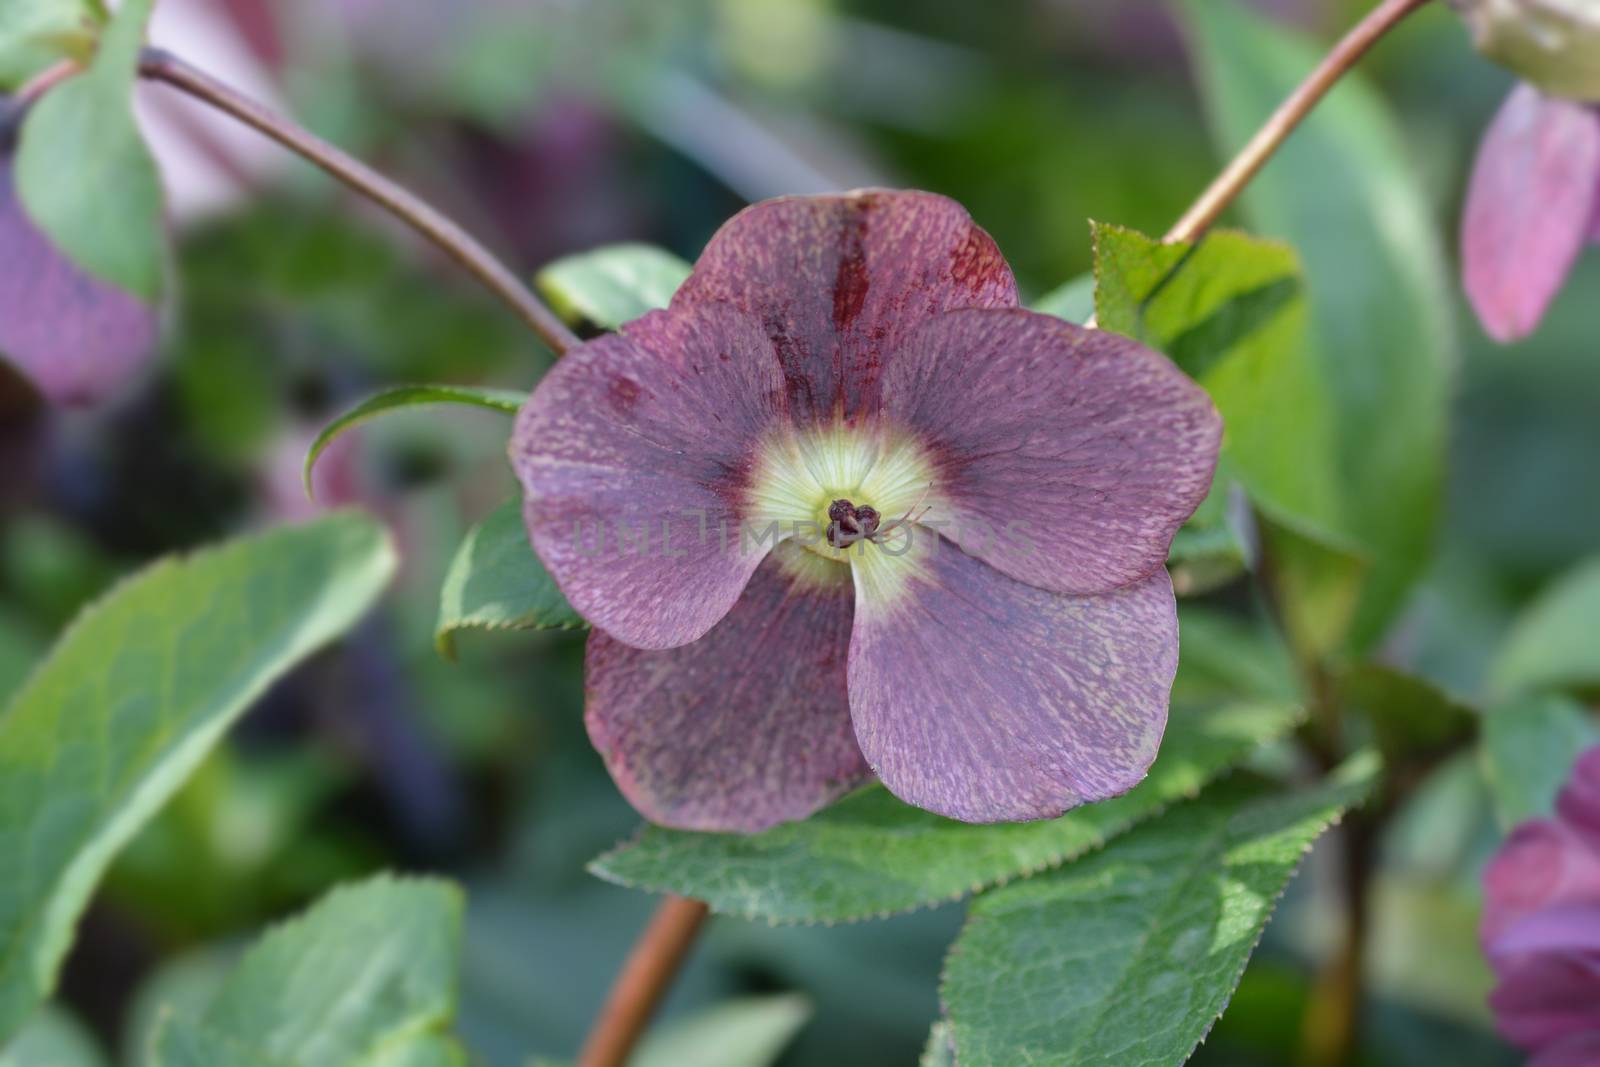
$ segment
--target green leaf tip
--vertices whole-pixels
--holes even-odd
[[[319,434],[309,449],[303,468],[303,483],[308,499],[315,501],[313,476],[316,463],[333,441],[349,429],[389,412],[410,407],[449,404],[471,406],[514,416],[526,400],[526,394],[511,390],[447,385],[405,385],[387,389],[366,398],[330,422]]]

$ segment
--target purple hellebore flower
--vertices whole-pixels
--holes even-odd
[[[542,381],[520,414],[511,447],[532,544],[574,607],[595,625],[587,648],[587,728],[621,790],[650,820],[681,828],[752,831],[806,816],[876,774],[897,797],[943,815],[974,822],[1038,819],[1128,790],[1146,774],[1163,732],[1177,655],[1176,605],[1164,563],[1174,533],[1208,492],[1222,424],[1206,394],[1163,356],[1135,342],[1020,309],[1012,273],[993,242],[957,203],[929,193],[877,191],[778,199],[749,207],[716,234],[670,306],[570,351]]]
[[[1499,981],[1489,1000],[1503,1036],[1534,1054],[1529,1067],[1596,1067],[1600,1062],[1600,749],[1599,745],[1581,755],[1559,797],[1556,817],[1527,822],[1516,828],[1489,865],[1485,877],[1486,904],[1481,929],[1482,944]]]
[[[1563,284],[1586,242],[1600,242],[1600,106],[1547,96],[1526,83],[1514,89],[1490,126],[1480,148],[1467,195],[1461,238],[1465,289],[1487,333],[1503,343],[1531,334]]]
[[[15,192],[10,156],[0,152],[0,358],[15,365],[51,403],[90,406],[102,401],[136,375],[147,363],[156,343],[158,317],[155,309],[132,295],[86,274],[59,251],[27,216]]]

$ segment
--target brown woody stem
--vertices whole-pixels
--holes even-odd
[[[627,1059],[680,968],[708,914],[707,906],[700,901],[668,895],[661,903],[620,972],[578,1058],[577,1067],[623,1067]]]
[[[1431,0],[1384,0],[1356,25],[1333,48],[1322,61],[1279,107],[1163,238],[1166,242],[1193,241],[1202,235],[1244,189],[1283,143],[1345,74],[1349,72],[1371,47],[1407,16]]]
[[[140,72],[144,78],[167,84],[253,128],[307,160],[390,212],[446,253],[512,309],[554,351],[561,354],[579,341],[556,315],[538,299],[520,279],[464,228],[406,189],[340,149],[167,52],[148,47],[141,53]]]

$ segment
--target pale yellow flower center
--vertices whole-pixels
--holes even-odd
[[[935,466],[925,446],[905,432],[882,426],[862,427],[841,424],[819,429],[777,431],[761,443],[747,493],[746,522],[756,537],[789,539],[825,559],[854,564],[863,562],[873,555],[903,553],[904,539],[912,536],[908,521],[936,502]],[[883,533],[839,547],[829,542],[830,508],[836,500],[875,510]]]

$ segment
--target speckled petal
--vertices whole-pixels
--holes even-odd
[[[894,422],[906,426],[928,446],[937,466],[928,517],[967,551],[1014,578],[1054,591],[1075,594],[1101,593],[1145,578],[1164,564],[1174,534],[1205,497],[1211,484],[1222,432],[1221,420],[1207,394],[1164,356],[1134,341],[1023,310],[965,311],[942,315],[912,334],[885,370],[882,410]]]
[[[1565,280],[1596,216],[1600,173],[1600,109],[1544,96],[1527,85],[1518,85],[1495,117],[1479,150],[1467,196],[1461,239],[1465,289],[1487,333],[1507,343],[1532,333]]]
[[[1600,952],[1552,951],[1519,955],[1514,963],[1497,966],[1500,980],[1488,999],[1499,1031],[1510,1041],[1531,1050],[1578,1035],[1600,1031]]]
[[[918,527],[912,548],[896,560],[871,550],[856,564],[857,607],[849,659],[850,701],[858,740],[871,765],[891,791],[908,802],[962,821],[981,822],[1040,819],[1127,791],[1145,776],[1163,734],[1178,651],[1176,613],[1171,583],[1164,569],[1116,592],[1092,597],[1067,597],[1018,582]]]
[[[1580,755],[1558,797],[1557,812],[1561,820],[1575,833],[1582,837],[1591,851],[1600,858],[1600,746],[1594,746]],[[1600,898],[1600,885],[1597,885],[1597,898]]]
[[[769,546],[740,536],[739,496],[756,437],[775,420],[782,401],[782,377],[768,341],[751,319],[725,307],[650,314],[628,325],[622,333],[598,338],[567,353],[543,379],[519,415],[509,455],[525,490],[525,514],[532,544],[568,599],[584,617],[622,642],[642,648],[668,648],[696,640],[730,610]]]
[[[1518,825],[1491,861],[1484,875],[1485,901],[1480,935],[1487,948],[1515,924],[1548,908],[1600,902],[1600,855],[1588,847],[1584,839],[1557,820],[1537,820]]]
[[[0,357],[22,370],[48,400],[61,405],[92,405],[106,399],[145,366],[154,349],[157,335],[156,310],[132,295],[87,275],[54,247],[25,214],[14,190],[10,158],[0,158]]]
[[[1595,1067],[1600,1064],[1600,1029],[1594,1032],[1580,1035],[1550,1045],[1528,1061],[1525,1067]]]
[[[883,362],[912,330],[936,313],[960,307],[1016,307],[1015,279],[991,238],[951,199],[924,192],[867,190],[843,195],[783,198],[755,204],[734,217],[714,236],[672,303],[676,307],[727,301],[761,320],[782,362],[792,407],[796,418],[829,418],[838,410],[849,417],[870,409]]]
[[[786,543],[779,545],[756,572],[735,609],[702,639],[681,649],[644,651],[627,647],[597,631],[590,636],[587,661],[589,734],[622,791],[638,810],[655,822],[683,829],[750,832],[808,815],[871,776],[851,731],[845,672],[849,641],[852,592],[847,567]]]

